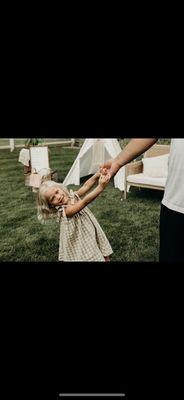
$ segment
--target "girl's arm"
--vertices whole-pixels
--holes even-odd
[[[98,185],[93,191],[87,194],[84,198],[79,200],[76,204],[68,206],[65,210],[66,214],[67,217],[71,217],[75,214],[80,211],[90,203],[97,197],[100,195],[108,183],[110,179],[110,175],[108,173],[107,175],[101,176],[100,177]]]
[[[97,172],[97,173],[93,175],[90,179],[88,179],[82,187],[77,191],[76,192],[80,197],[84,196],[94,185],[99,178],[101,174],[99,173],[101,172]]]

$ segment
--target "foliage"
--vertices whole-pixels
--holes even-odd
[[[119,139],[119,141],[121,148],[124,148],[126,145],[131,139],[132,138],[126,138],[122,139]],[[170,144],[171,139],[169,138],[162,138],[158,139],[157,145],[158,144]]]
[[[38,138],[29,138],[31,139],[26,139],[25,145],[28,147],[31,146],[35,146],[39,144],[43,143],[44,139]]]

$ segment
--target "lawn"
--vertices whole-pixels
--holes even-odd
[[[36,261],[58,261],[59,224],[54,221],[50,221],[45,225],[41,225],[37,219],[35,201],[34,195],[30,188],[24,186],[23,165],[18,162],[19,149],[15,149],[11,154],[9,150],[0,150],[0,180],[1,198],[0,221],[0,261],[19,261],[23,262]],[[140,190],[132,187],[126,201],[121,201],[121,194],[119,190],[114,188],[111,182],[102,195],[89,206],[103,228],[112,246],[114,253],[111,259],[113,261],[158,261],[159,237],[159,217],[161,200],[163,196],[163,192],[146,189]],[[63,181],[72,164],[78,153],[79,149],[74,149],[57,147],[50,147],[51,155],[50,168],[58,170],[59,181]],[[71,186],[71,188],[76,188],[76,186]]]
[[[54,138],[56,139],[50,138],[45,138],[44,141],[44,143],[51,142],[57,142],[58,140],[67,141],[71,139],[68,138],[60,138],[62,139]],[[25,143],[27,139],[25,138],[15,138],[15,146],[18,145],[25,145]],[[7,138],[0,138],[0,146],[9,146],[9,139]]]

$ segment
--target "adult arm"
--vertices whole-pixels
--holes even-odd
[[[108,160],[108,161],[100,166],[100,171],[105,174],[105,173],[109,172],[111,177],[115,175],[121,167],[132,161],[147,150],[157,142],[158,138],[151,138],[139,139],[135,138],[137,139],[131,139],[130,141],[120,153],[116,158]]]

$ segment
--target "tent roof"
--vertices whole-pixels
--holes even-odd
[[[119,144],[117,139],[111,139],[86,139],[83,144],[76,159],[75,160],[71,168],[63,182],[65,186],[72,184],[76,185],[80,185],[80,178],[87,175],[95,173],[98,169],[100,164],[106,161],[110,158],[114,158],[121,152],[121,148]],[[124,166],[118,172],[114,178],[114,185],[118,188],[123,191],[124,189]]]

